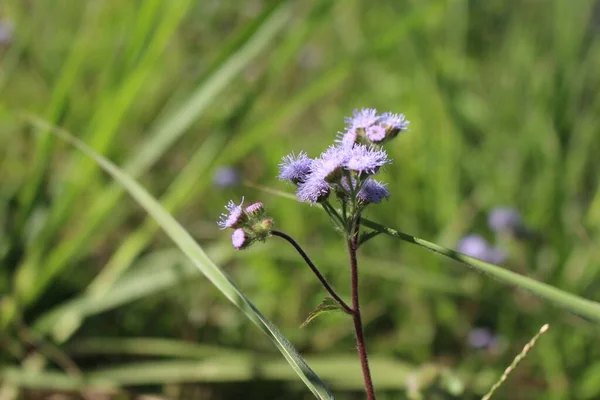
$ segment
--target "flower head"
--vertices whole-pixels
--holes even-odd
[[[340,144],[345,147],[352,147],[357,141],[358,137],[357,133],[355,129],[350,129],[345,132],[338,132],[337,139],[336,137],[336,142]]]
[[[347,123],[349,128],[360,128],[365,129],[374,124],[377,123],[379,117],[376,109],[365,108],[360,110],[355,109],[353,112],[353,116],[345,118],[346,123]]]
[[[372,203],[375,204],[379,204],[384,198],[389,200],[390,194],[386,187],[387,185],[378,181],[372,179],[368,179],[364,184],[358,194],[358,197],[363,203],[368,204]]]
[[[404,114],[396,114],[389,112],[385,112],[381,117],[379,123],[387,129],[385,130],[394,130],[399,132],[402,131],[407,130],[410,123],[405,117]]]
[[[348,147],[340,146],[331,146],[316,159],[312,161],[310,171],[310,179],[314,177],[314,178],[326,181],[327,182],[334,182],[340,179],[342,170],[349,155],[352,149]]]
[[[371,142],[376,143],[380,143],[384,141],[386,137],[386,130],[383,126],[379,125],[375,125],[368,127],[366,130],[366,136]]]
[[[383,165],[390,163],[387,154],[384,150],[379,150],[372,147],[368,148],[363,145],[355,145],[352,149],[348,151],[347,158],[344,163],[344,167],[349,170],[358,172],[360,174],[364,173],[371,174],[375,174]]]
[[[238,228],[242,226],[247,219],[247,215],[243,212],[242,205],[244,200],[243,197],[241,203],[237,206],[232,200],[227,204],[226,208],[228,212],[221,214],[221,218],[217,223],[222,229],[231,228]]]
[[[391,112],[387,112],[379,115],[375,109],[363,109],[361,110],[354,110],[352,118],[346,118],[347,128],[346,132],[338,134],[337,142],[346,145],[357,143],[368,143],[380,145],[391,139],[395,138],[400,132],[408,128],[409,122],[403,114],[395,114]]]
[[[310,175],[307,180],[298,187],[296,194],[299,200],[305,202],[309,202],[312,204],[323,201],[327,199],[331,191],[331,186],[323,179],[315,175]]]
[[[279,176],[279,180],[287,180],[295,184],[299,184],[303,182],[310,171],[312,160],[308,157],[306,153],[302,152],[296,156],[292,153],[284,157],[279,166],[280,171]]]
[[[239,250],[246,247],[250,244],[251,240],[249,240],[249,238],[247,234],[243,229],[239,228],[233,232],[232,237],[232,244],[234,248]]]

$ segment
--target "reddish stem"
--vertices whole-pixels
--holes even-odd
[[[375,400],[375,393],[371,377],[366,348],[363,329],[359,303],[358,276],[358,270],[357,255],[359,231],[359,221],[358,217],[352,230],[352,235],[347,241],[351,264],[351,275],[353,318],[358,351],[360,359],[368,400]]]

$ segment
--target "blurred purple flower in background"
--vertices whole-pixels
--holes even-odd
[[[6,21],[0,21],[0,45],[10,44],[13,38],[13,26],[10,22]]]
[[[468,338],[468,342],[471,347],[478,349],[482,349],[490,347],[495,341],[495,337],[491,331],[487,328],[475,328],[469,333]]]
[[[488,225],[495,233],[517,233],[522,227],[522,222],[520,213],[516,209],[509,207],[496,207],[488,214]]]
[[[229,166],[224,166],[216,169],[213,175],[213,182],[216,187],[224,188],[234,186],[240,183],[240,176],[238,171],[236,168]]]
[[[476,234],[470,234],[461,239],[457,245],[456,250],[466,255],[489,263],[498,264],[503,262],[506,258],[505,253],[501,248],[493,247],[481,236]]]

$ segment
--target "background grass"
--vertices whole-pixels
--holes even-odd
[[[293,251],[274,240],[237,254],[229,248],[229,237],[213,224],[228,199],[263,200],[279,229],[296,236],[342,294],[348,294],[349,276],[343,245],[322,211],[244,186],[221,188],[212,184],[215,168],[233,165],[247,182],[292,191],[275,179],[279,159],[288,152],[304,150],[314,157],[332,140],[354,108],[369,107],[406,113],[412,128],[387,148],[395,163],[381,177],[390,184],[393,199],[370,210],[367,217],[451,248],[469,231],[500,242],[511,254],[504,267],[594,300],[600,300],[600,209],[598,153],[600,149],[600,51],[598,7],[594,1],[505,2],[312,0],[300,2],[144,1],[71,2],[6,0],[0,8],[1,22],[12,28],[12,38],[0,43],[0,253],[1,395],[33,397],[41,393],[88,388],[130,396],[153,392],[176,398],[312,398],[268,340],[177,252],[155,223],[91,160],[47,135],[35,135],[20,115],[28,111],[64,128],[125,169],[161,201],[254,302],[296,346],[341,399],[361,398],[351,325],[342,315],[320,318],[301,330],[299,325],[325,294]],[[382,399],[404,398],[407,383],[421,382],[432,389],[424,398],[450,398],[463,385],[462,399],[481,397],[539,327],[548,321],[552,327],[494,398],[594,399],[600,396],[598,333],[596,326],[418,248],[380,236],[361,249],[362,299],[376,387]],[[518,207],[536,239],[524,242],[493,237],[484,223],[488,211],[499,204]],[[498,345],[485,350],[470,348],[467,335],[475,327],[488,327],[498,338]],[[45,371],[45,379],[28,377],[31,370]]]

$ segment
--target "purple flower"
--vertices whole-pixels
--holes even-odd
[[[486,348],[492,345],[495,339],[494,336],[490,330],[486,328],[475,328],[469,333],[468,337],[468,341],[470,346],[477,349],[481,349]]]
[[[498,264],[503,262],[506,258],[506,254],[501,248],[491,247],[485,239],[479,235],[472,234],[463,238],[457,245],[457,251],[458,251],[466,255],[489,263]]]
[[[215,172],[213,176],[213,182],[215,186],[223,188],[237,185],[240,181],[240,177],[238,171],[234,167],[228,166],[219,167]]]
[[[327,150],[322,153],[319,158],[313,160],[310,170],[311,179],[313,177],[329,182],[334,182],[341,178],[341,172],[352,150],[352,148],[341,146],[330,146]]]
[[[374,143],[379,143],[383,141],[386,137],[386,130],[383,126],[379,125],[374,125],[372,126],[367,128],[366,131],[366,137],[371,141]]]
[[[241,203],[237,206],[232,200],[227,204],[226,208],[228,212],[221,214],[221,218],[217,223],[221,229],[232,228],[238,228],[242,226],[245,221],[247,217],[243,211],[242,206],[244,200],[243,197]]]
[[[522,223],[520,213],[516,209],[508,207],[497,207],[490,212],[488,216],[488,224],[491,229],[497,233],[513,233],[518,231],[522,227]]]
[[[402,131],[408,129],[409,121],[405,118],[404,114],[395,114],[390,112],[386,112],[381,116],[380,123],[382,125],[387,129],[390,130]]]
[[[246,233],[243,229],[239,228],[233,232],[232,237],[232,243],[233,247],[239,250],[243,248],[248,246],[250,244]]]
[[[408,128],[409,122],[403,114],[396,114],[389,112],[379,115],[375,109],[363,109],[361,110],[354,110],[352,117],[346,119],[347,127],[346,132],[339,134],[336,141],[344,145],[347,145],[362,142],[370,142],[376,144],[383,144],[384,142],[397,136],[399,132],[406,130]]]
[[[387,185],[378,181],[372,179],[368,179],[364,184],[358,194],[359,199],[365,203],[370,204],[368,203],[379,204],[384,198],[389,200],[390,194],[386,187]]]
[[[355,129],[351,129],[345,132],[339,132],[337,136],[336,142],[340,143],[341,145],[346,147],[350,147],[356,143],[358,138],[357,133]]]
[[[390,162],[385,151],[383,150],[378,150],[372,147],[368,148],[363,145],[355,145],[353,148],[347,151],[347,160],[345,160],[344,167],[349,170],[358,172],[360,174],[364,173],[371,174],[375,173],[384,165]]]
[[[349,129],[353,129],[360,128],[365,129],[372,125],[377,124],[379,116],[376,109],[369,109],[368,108],[359,110],[354,109],[352,117],[346,117],[345,120],[349,128]]]
[[[292,153],[284,157],[279,166],[280,171],[279,176],[279,180],[287,180],[295,184],[303,183],[307,175],[310,171],[312,161],[305,152],[300,152],[297,157]]]
[[[346,159],[351,148],[340,146],[331,146],[318,157],[311,162],[309,173],[306,176],[304,182],[300,183],[296,194],[299,200],[313,204],[325,200],[329,195],[332,188],[330,184],[339,180],[342,176],[342,170]]]
[[[331,189],[330,185],[326,181],[315,175],[309,175],[308,179],[298,187],[296,194],[299,200],[305,202],[309,202],[312,204],[325,200],[329,196]]]

